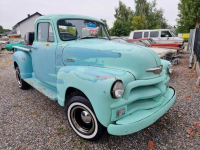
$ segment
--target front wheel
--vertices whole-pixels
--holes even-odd
[[[16,67],[16,71],[15,69],[16,75],[16,79],[19,86],[19,88],[23,89],[26,90],[24,89],[29,89],[30,87],[31,86],[22,79],[21,78],[19,67]]]
[[[74,96],[68,101],[67,106],[67,114],[68,120],[71,126],[76,133],[77,134],[81,137],[88,140],[95,141],[101,138],[102,134],[103,134],[104,128],[101,124],[97,119],[94,112],[90,102],[89,101],[89,100],[84,97],[80,96]]]

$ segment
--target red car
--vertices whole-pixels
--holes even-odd
[[[143,43],[147,45],[145,46],[152,47],[160,47],[167,48],[176,49],[177,51],[182,50],[184,49],[184,45],[181,43],[156,43],[153,39],[149,38],[141,38],[139,39],[126,39],[126,41],[130,43],[133,42],[138,41]]]

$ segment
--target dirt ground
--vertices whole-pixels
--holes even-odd
[[[177,95],[176,101],[172,108],[162,117],[152,125],[145,129],[133,134],[125,136],[113,136],[105,133],[101,140],[94,142],[89,142],[78,137],[70,127],[64,112],[65,108],[58,105],[58,103],[50,100],[33,88],[24,91],[18,88],[15,78],[15,73],[12,64],[12,52],[8,52],[5,50],[0,51],[0,149],[39,149],[43,150],[50,149],[119,149],[148,149],[152,148],[159,149],[182,149],[200,150],[200,86],[195,85],[197,78],[195,71],[188,68],[189,61],[189,54],[186,50],[180,54],[179,64],[173,67],[174,71],[171,76],[170,85],[175,88]]]

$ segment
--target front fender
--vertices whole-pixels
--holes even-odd
[[[27,78],[31,78],[32,76],[33,69],[32,66],[32,59],[29,53],[24,51],[16,51],[15,53],[14,51],[13,58],[14,65],[16,62],[20,70],[20,74],[22,79]]]
[[[125,88],[129,82],[134,80],[134,79],[133,75],[128,72],[120,70],[118,70],[107,68],[94,67],[86,66],[65,66],[58,71],[57,78],[57,89],[58,93],[57,97],[58,99],[58,103],[62,106],[66,105],[65,104],[65,97],[66,91],[69,87],[73,87],[78,89],[84,93],[90,101],[93,107],[95,113],[97,117],[101,124],[107,127],[111,122],[111,109],[110,107],[112,103],[116,102],[116,100],[111,97],[110,91],[113,84],[116,80],[121,80],[123,83]]]

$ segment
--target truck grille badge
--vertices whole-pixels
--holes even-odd
[[[163,65],[160,65],[160,66],[153,68],[147,69],[146,72],[153,72],[154,74],[158,74],[162,72]]]

